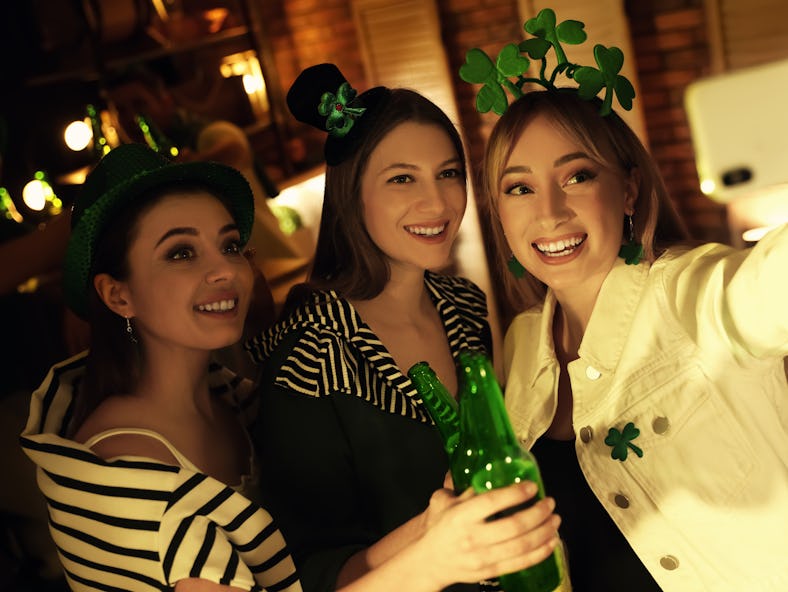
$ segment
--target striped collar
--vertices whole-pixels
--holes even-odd
[[[246,346],[255,360],[264,363],[286,337],[296,331],[302,331],[301,337],[275,375],[275,383],[283,388],[316,397],[340,393],[357,396],[388,412],[431,423],[409,378],[404,375],[385,346],[349,302],[333,291],[316,291],[286,319],[278,323],[264,334],[253,339]],[[464,348],[485,348],[484,335],[488,331],[485,294],[468,280],[425,272],[425,285],[445,328],[453,358]]]

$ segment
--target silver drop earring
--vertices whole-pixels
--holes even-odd
[[[125,317],[126,325],[126,332],[131,342],[136,344],[138,342],[135,336],[134,335],[133,326],[132,328],[130,317]]]

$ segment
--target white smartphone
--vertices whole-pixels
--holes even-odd
[[[788,221],[788,59],[700,79],[689,85],[684,97],[701,189],[711,199],[728,205],[732,234],[760,225],[766,227]],[[746,237],[744,242],[754,242]]]

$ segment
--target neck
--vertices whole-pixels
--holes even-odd
[[[553,328],[556,346],[562,352],[571,359],[575,358],[591,317],[599,291],[598,288],[592,291],[584,290],[568,294],[556,292],[557,307],[555,313]]]
[[[207,378],[210,355],[209,351],[174,348],[160,345],[146,348],[142,372],[138,386],[134,395],[155,401],[156,409],[164,413],[171,412],[181,415],[188,415],[194,413],[209,414],[211,409]]]
[[[434,308],[424,285],[424,270],[403,270],[392,267],[391,276],[381,293],[369,300],[353,300],[352,304],[364,318],[389,319],[390,322],[405,323],[420,323],[424,316]]]

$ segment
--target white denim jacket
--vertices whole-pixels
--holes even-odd
[[[573,414],[578,459],[588,483],[662,589],[667,592],[788,591],[788,386],[782,357],[788,354],[788,228],[787,224],[773,231],[751,250],[737,250],[718,244],[663,255],[653,264],[627,265],[619,259],[605,280],[579,350],[579,358],[568,366],[574,399]],[[556,301],[551,291],[542,305],[518,315],[509,328],[504,343],[505,398],[515,431],[526,449],[549,428],[556,408],[559,370],[551,330]],[[641,432],[632,442],[643,450],[641,459],[630,450],[625,462],[611,458],[612,448],[604,442],[610,428],[621,430],[631,421]]]

